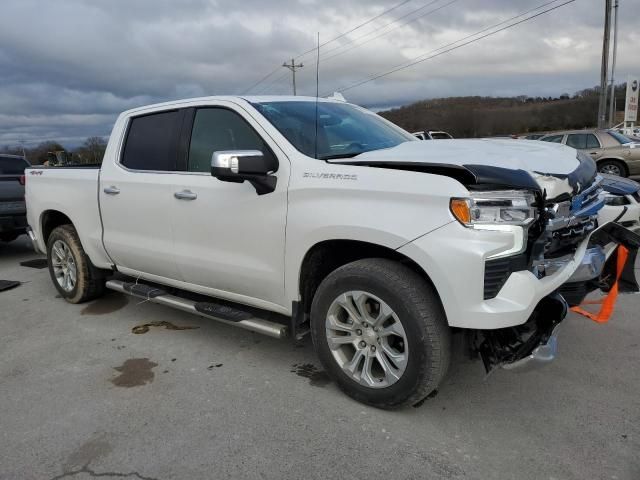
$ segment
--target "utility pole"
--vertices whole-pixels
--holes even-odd
[[[614,7],[613,5],[614,19],[613,49],[612,60],[611,76],[610,85],[611,83],[610,92],[610,99],[609,122],[609,127],[613,127],[615,122],[615,73],[617,49],[618,19],[618,11],[619,5],[618,0],[615,0]]]
[[[289,64],[285,62],[282,66],[288,68],[292,73],[292,77],[293,93],[294,97],[297,93],[296,92],[296,70],[305,66],[301,63],[300,63],[296,65],[293,57],[291,60],[291,64]]]
[[[601,73],[600,94],[598,112],[598,128],[605,128],[606,124],[607,94],[608,80],[607,82],[608,70],[609,44],[610,38],[610,32],[611,0],[605,0],[605,19],[603,41]]]

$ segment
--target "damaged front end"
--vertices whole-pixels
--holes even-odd
[[[552,361],[555,357],[557,349],[557,334],[558,326],[567,314],[568,307],[566,302],[560,294],[553,294],[541,300],[528,321],[522,325],[500,329],[479,331],[475,335],[473,347],[479,354],[488,373],[498,366],[507,369],[525,369],[543,365]]]
[[[634,269],[635,260],[640,243],[640,236],[618,223],[608,223],[600,227],[598,213],[604,204],[601,198],[600,177],[590,173],[589,162],[584,162],[574,176],[554,179],[548,174],[536,180],[545,186],[539,221],[539,231],[532,230],[526,254],[526,262],[520,262],[520,268],[528,270],[540,279],[565,272],[572,261],[573,273],[560,288],[540,301],[527,322],[519,326],[490,330],[481,330],[474,333],[471,347],[481,356],[487,373],[498,366],[512,371],[548,363],[556,356],[558,326],[565,317],[569,308],[579,305],[589,293],[599,289],[607,293],[616,283],[616,292],[626,293],[639,291]],[[618,257],[619,245],[625,248],[626,261],[623,271],[616,271],[619,267]],[[554,197],[545,194],[553,191]]]

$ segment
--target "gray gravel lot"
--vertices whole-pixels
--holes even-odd
[[[356,403],[338,391],[321,370],[309,342],[300,347],[113,293],[88,305],[70,305],[57,297],[47,270],[19,266],[20,261],[36,258],[24,238],[0,248],[0,278],[25,282],[17,288],[0,293],[0,479],[120,478],[145,479],[361,479],[365,478],[470,479],[640,479],[640,297],[623,297],[612,322],[602,326],[572,314],[561,329],[559,359],[543,370],[518,374],[501,370],[485,380],[482,365],[458,355],[440,392],[420,407],[393,412],[376,410]],[[176,331],[153,325],[146,334],[132,334],[131,327],[152,321],[197,328]]]

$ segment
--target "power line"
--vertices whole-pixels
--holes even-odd
[[[324,46],[337,40],[349,34],[374,21],[392,11],[408,3],[413,0],[404,0],[385,10],[379,14],[341,34],[321,44],[320,47]],[[244,91],[243,94],[247,93],[277,72],[281,67],[279,66],[256,82]],[[312,52],[316,52],[317,46],[294,57],[296,60]]]
[[[390,33],[400,28],[442,9],[458,1],[459,0],[452,0],[447,3],[426,12],[414,18],[400,24],[386,31],[381,32],[373,37],[335,54],[324,58],[325,63],[328,60],[341,55]],[[412,12],[389,23],[381,28],[382,29],[415,12],[435,3],[440,0],[438,0],[431,2],[423,7]],[[362,35],[355,40],[362,38],[376,32],[369,32],[368,34]],[[329,53],[342,47],[342,46],[334,48],[324,53]]]
[[[380,78],[387,76],[415,65],[478,41],[523,23],[575,1],[576,0],[569,0],[546,10],[539,12],[524,19],[493,31],[463,43],[447,48],[448,46],[453,45],[471,37],[475,37],[479,34],[520,17],[526,14],[526,12],[513,17],[507,20],[498,23],[451,43],[420,55],[411,60],[382,73],[377,74],[348,86],[333,91],[344,92]],[[553,0],[528,11],[533,11],[555,2],[558,0]],[[445,48],[447,49],[429,56],[433,51],[434,53]],[[425,58],[420,58],[426,55],[429,55]]]
[[[243,90],[241,94],[243,95],[247,93],[257,86],[262,83],[277,72],[280,71],[280,66],[275,69],[247,88],[247,89]]]
[[[267,91],[273,86],[279,83],[287,77],[288,77],[288,73],[287,72],[283,72],[283,73],[273,80],[266,85],[263,85],[261,89],[259,89],[256,93],[256,95],[259,95]],[[282,68],[283,67],[279,66],[278,69]]]
[[[349,30],[340,34],[336,37],[323,43],[319,46],[320,48],[341,38],[380,18],[390,12],[408,3],[413,0],[404,0],[377,15]],[[295,57],[297,60],[301,57],[310,53],[315,52],[318,47],[315,47],[302,53]]]

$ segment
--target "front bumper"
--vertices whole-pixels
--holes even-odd
[[[485,266],[487,258],[510,247],[514,241],[512,233],[497,231],[481,231],[466,228],[454,221],[400,248],[399,252],[416,261],[429,276],[441,299],[449,325],[453,327],[484,330],[517,326],[527,322],[538,304],[568,281],[581,264],[588,247],[588,238],[581,243],[574,254],[565,264],[552,274],[540,279],[530,271],[524,270],[511,272],[508,278],[494,298],[484,299]]]
[[[476,331],[473,348],[480,354],[487,373],[499,366],[508,370],[517,371],[528,370],[545,365],[554,360],[557,352],[557,337],[559,325],[567,315],[568,306],[562,295],[554,294],[543,299],[536,307],[530,319],[523,325],[501,329],[480,331]]]
[[[502,365],[502,368],[511,371],[527,371],[541,367],[553,361],[557,354],[557,334],[560,326],[556,326],[547,340],[541,343],[533,349],[531,353],[521,359],[508,363]]]

